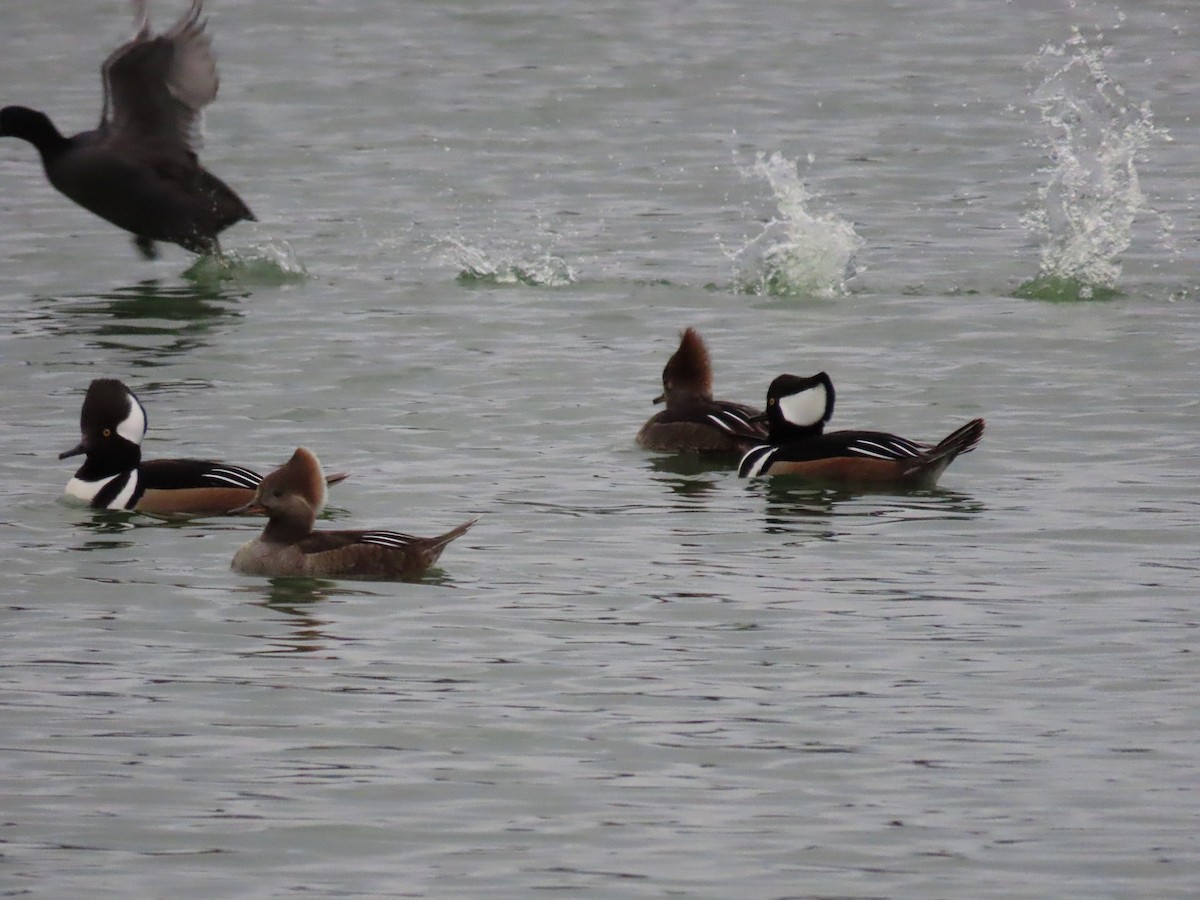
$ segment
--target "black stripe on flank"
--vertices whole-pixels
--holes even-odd
[[[750,471],[762,460],[766,460],[757,474],[765,474],[764,470],[769,469],[771,462],[770,458],[780,449],[776,446],[770,445],[761,445],[753,448],[744,455],[739,465],[738,473],[739,477],[749,477]]]
[[[128,485],[131,478],[136,479],[136,471],[131,470],[123,473],[106,484],[101,489],[91,501],[91,507],[99,509],[133,509],[144,492],[144,487],[139,485],[124,505],[115,507],[111,505]]]

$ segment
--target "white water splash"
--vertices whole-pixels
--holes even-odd
[[[1102,62],[1109,48],[1092,49],[1077,28],[1064,46],[1045,45],[1028,67],[1031,71],[1047,73],[1031,97],[1050,136],[1044,142],[1051,164],[1040,171],[1048,180],[1037,191],[1038,206],[1021,218],[1022,224],[1036,234],[1042,243],[1039,280],[1076,283],[1082,289],[1079,296],[1091,296],[1093,289],[1113,290],[1121,273],[1120,254],[1130,246],[1137,215],[1153,211],[1141,190],[1136,164],[1154,139],[1171,140],[1166,131],[1154,125],[1149,103],[1135,104],[1106,72]],[[1157,212],[1163,243],[1170,245],[1171,221]]]
[[[728,254],[734,262],[736,283],[740,289],[754,293],[787,296],[837,296],[847,292],[847,281],[855,275],[855,257],[863,242],[849,222],[832,212],[814,213],[807,208],[814,197],[805,187],[797,163],[776,152],[768,156],[759,151],[752,167],[743,171],[744,175],[764,178],[769,184],[778,208],[778,215],[770,220],[759,234],[738,250]]]
[[[307,270],[290,244],[285,241],[273,241],[241,250],[226,250],[219,256],[201,256],[183,275],[194,282],[209,282],[234,281],[244,283],[270,285],[302,281],[308,278]]]
[[[497,249],[488,250],[469,243],[458,237],[442,238],[443,247],[442,258],[457,269],[459,281],[509,285],[522,284],[531,286],[558,287],[576,283],[577,275],[567,262],[560,257],[540,248]]]

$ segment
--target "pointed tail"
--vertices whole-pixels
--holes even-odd
[[[981,417],[972,420],[949,435],[940,442],[930,451],[930,455],[936,458],[947,457],[951,459],[963,453],[969,452],[974,449],[982,438],[985,428],[985,421]]]
[[[923,454],[905,475],[920,473],[919,480],[930,484],[934,483],[941,473],[958,455],[969,452],[974,449],[982,438],[985,428],[985,421],[981,418],[976,418],[957,429]]]
[[[432,548],[439,552],[452,541],[466,533],[479,520],[478,517],[461,524],[443,534],[431,539]]]

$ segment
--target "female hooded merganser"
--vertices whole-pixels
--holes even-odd
[[[679,346],[662,371],[663,393],[654,399],[654,403],[665,402],[666,408],[649,419],[638,432],[636,442],[645,449],[664,452],[741,453],[766,438],[766,431],[755,420],[761,412],[746,405],[713,399],[711,365],[704,341],[694,329],[689,327],[682,334]]]
[[[66,486],[66,494],[97,509],[130,510],[157,514],[220,515],[250,500],[263,476],[250,469],[215,461],[191,459],[141,460],[141,443],[147,431],[147,413],[137,397],[119,379],[93,379],[84,400],[80,419],[81,443],[59,455],[60,459],[86,453],[86,460]],[[347,475],[339,473],[330,477],[330,484],[343,480]]]
[[[983,436],[985,420],[974,419],[934,445],[915,442],[892,434],[872,431],[848,430],[824,433],[824,425],[832,417],[835,395],[832,382],[825,372],[806,378],[784,374],[776,378],[768,388],[766,418],[769,424],[769,442],[746,452],[739,465],[739,477],[766,475],[798,475],[820,480],[851,484],[933,487],[944,470],[958,455],[971,451]]]
[[[255,216],[231,188],[200,165],[196,153],[199,114],[217,95],[218,77],[204,22],[199,20],[202,0],[194,0],[188,12],[167,32],[152,37],[144,0],[134,0],[138,28],[132,39],[113,52],[103,64],[104,107],[98,128],[66,138],[44,113],[17,105],[0,109],[0,135],[25,139],[38,149],[49,183],[74,202],[135,236],[135,245],[147,259],[156,256],[154,241],[170,241],[196,253],[219,253],[218,233],[241,220],[254,220]]]
[[[474,518],[439,536],[428,538],[381,530],[313,530],[315,519],[325,502],[325,481],[318,458],[309,449],[300,447],[284,465],[264,478],[248,508],[262,507],[270,518],[261,535],[240,548],[233,558],[232,569],[240,573],[273,577],[341,577],[380,580],[415,578],[437,561],[446,545],[476,524]]]

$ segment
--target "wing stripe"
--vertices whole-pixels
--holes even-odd
[[[239,488],[256,489],[262,477],[251,470],[233,466],[223,466],[211,470],[204,475],[206,479]]]
[[[730,434],[734,433],[734,427],[724,420],[724,418],[720,415],[712,413],[708,413],[706,416],[716,427]]]
[[[911,443],[900,440],[887,441],[883,443],[866,439],[859,439],[850,444],[848,449],[853,453],[870,457],[888,460],[896,460],[906,458],[914,458],[920,456],[920,449]]]
[[[737,411],[729,409],[722,409],[718,411],[706,413],[706,418],[720,429],[736,437],[743,437],[749,435],[762,435],[761,430],[745,415]]]
[[[390,547],[409,547],[417,540],[413,536],[397,532],[383,531],[364,532],[358,540],[362,543],[372,544]]]

